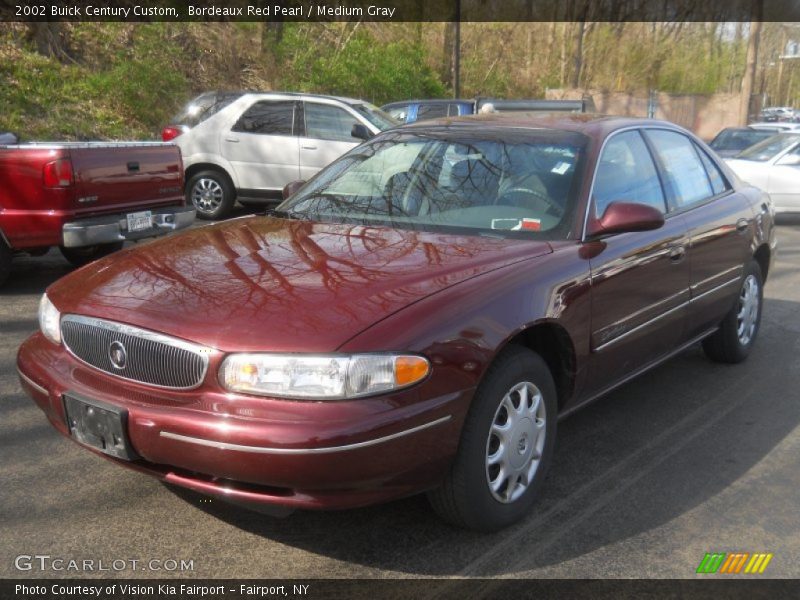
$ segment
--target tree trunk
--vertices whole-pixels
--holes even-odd
[[[571,87],[575,89],[580,88],[580,78],[583,65],[583,47],[585,28],[585,22],[583,18],[577,22],[577,30],[575,36],[575,48],[573,60],[573,70],[571,82]]]
[[[62,23],[57,21],[50,21],[46,22],[32,22],[28,24],[30,38],[34,41],[38,53],[48,57],[54,57],[60,60],[72,58],[67,36],[62,26]]]
[[[760,39],[761,25],[761,21],[751,21],[747,50],[745,71],[742,80],[740,95],[739,120],[739,125],[743,126],[747,125],[750,114],[750,107],[754,84],[758,57],[758,48]]]

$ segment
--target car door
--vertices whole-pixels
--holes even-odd
[[[671,213],[684,215],[688,231],[687,255],[691,270],[691,303],[687,317],[687,337],[692,338],[700,335],[717,325],[733,304],[738,289],[743,266],[750,258],[755,215],[748,199],[742,194],[734,190],[709,154],[688,136],[676,131],[661,129],[646,129],[645,134],[662,169]]]
[[[240,193],[247,194],[247,190],[261,191],[282,189],[285,184],[300,178],[299,161],[299,140],[295,133],[295,112],[299,103],[293,100],[259,100],[248,107],[242,114],[229,131],[223,132],[220,143],[223,157],[232,165],[238,179]]]
[[[777,212],[800,212],[800,143],[791,149],[776,159],[768,169],[768,182],[766,190],[770,195]]]
[[[351,136],[353,125],[361,122],[354,114],[339,106],[306,100],[303,104],[303,117],[305,131],[301,132],[300,143],[300,179],[308,180],[320,170],[357,145],[361,141]]]
[[[591,354],[589,378],[587,384],[590,393],[598,393],[672,351],[680,344],[683,334],[690,279],[689,265],[685,258],[687,235],[685,223],[681,215],[667,216],[666,195],[652,156],[639,130],[627,130],[612,135],[607,141],[599,158],[593,182],[589,218],[600,218],[610,203],[617,201],[636,202],[653,206],[666,215],[664,226],[656,230],[616,234],[585,240],[585,254],[590,257],[592,307],[590,349]]]

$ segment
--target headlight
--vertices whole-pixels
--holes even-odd
[[[55,307],[49,299],[46,294],[43,294],[39,305],[38,318],[41,331],[47,339],[56,344],[61,344],[60,325],[60,313]]]
[[[220,369],[220,381],[227,390],[270,396],[305,399],[332,400],[360,397],[403,388],[418,382],[426,377],[430,369],[430,363],[423,357],[411,355],[379,354],[339,355],[317,355],[233,354],[225,359]]]

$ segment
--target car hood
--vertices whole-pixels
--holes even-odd
[[[353,336],[404,307],[459,282],[500,267],[552,252],[547,242],[435,233],[348,224],[324,224],[267,217],[245,217],[175,235],[118,253],[80,269],[51,286],[47,293],[62,314],[80,314],[122,322],[204,344],[225,351],[334,351]]]
[[[724,162],[729,166],[740,179],[746,182],[759,187],[763,186],[765,178],[768,178],[769,163],[756,161],[744,160],[733,158],[726,158]]]

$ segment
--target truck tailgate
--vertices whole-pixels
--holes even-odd
[[[74,209],[81,217],[138,210],[184,203],[182,183],[182,167],[179,149],[175,145],[156,143],[124,143],[120,144],[104,144],[101,148],[90,145],[77,145],[69,148],[75,179]]]

